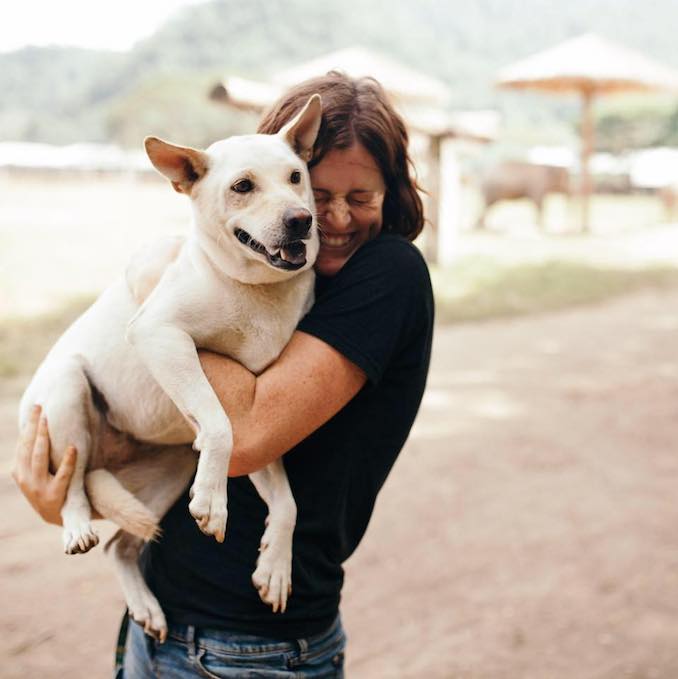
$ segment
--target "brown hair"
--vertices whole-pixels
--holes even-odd
[[[412,162],[408,154],[408,135],[401,117],[395,112],[380,84],[372,78],[354,79],[332,70],[327,75],[307,80],[291,88],[263,117],[258,128],[259,133],[274,134],[301,109],[312,94],[319,93],[322,99],[323,115],[320,129],[309,165],[309,169],[320,162],[327,152],[333,149],[346,149],[358,142],[369,152],[378,164],[386,184],[386,191],[383,207],[384,231],[400,234],[412,241],[421,232],[424,222],[422,202],[417,191],[418,187],[411,173]]]

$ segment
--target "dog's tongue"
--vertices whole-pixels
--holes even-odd
[[[306,249],[305,244],[299,240],[288,244],[281,248],[280,253],[281,258],[290,263],[295,264],[303,263],[305,261]]]

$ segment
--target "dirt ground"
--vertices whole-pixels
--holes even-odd
[[[422,411],[409,441],[382,493],[365,540],[348,565],[342,612],[349,636],[348,675],[355,678],[572,679],[672,679],[678,676],[678,420],[678,290],[639,294],[599,306],[530,318],[437,328],[432,373]],[[59,530],[39,523],[8,477],[13,453],[16,402],[25,378],[0,383],[0,597],[0,677],[85,678],[109,677],[116,629],[123,605],[112,569],[100,548],[82,558],[62,555]]]

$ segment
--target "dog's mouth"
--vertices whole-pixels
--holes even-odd
[[[276,251],[272,253],[261,243],[250,236],[247,232],[239,228],[235,228],[234,233],[239,242],[246,246],[258,254],[263,254],[270,265],[276,268],[289,271],[297,270],[303,267],[306,263],[306,246],[303,241],[298,240],[281,243]]]

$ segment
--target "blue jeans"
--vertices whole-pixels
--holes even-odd
[[[165,643],[161,644],[145,634],[139,625],[130,621],[126,639],[122,678],[127,679],[144,679],[197,677],[223,679],[239,678],[298,679],[343,678],[344,651],[346,639],[339,616],[329,629],[322,633],[303,639],[285,641],[227,631],[195,627],[191,625],[169,625],[169,634]]]

